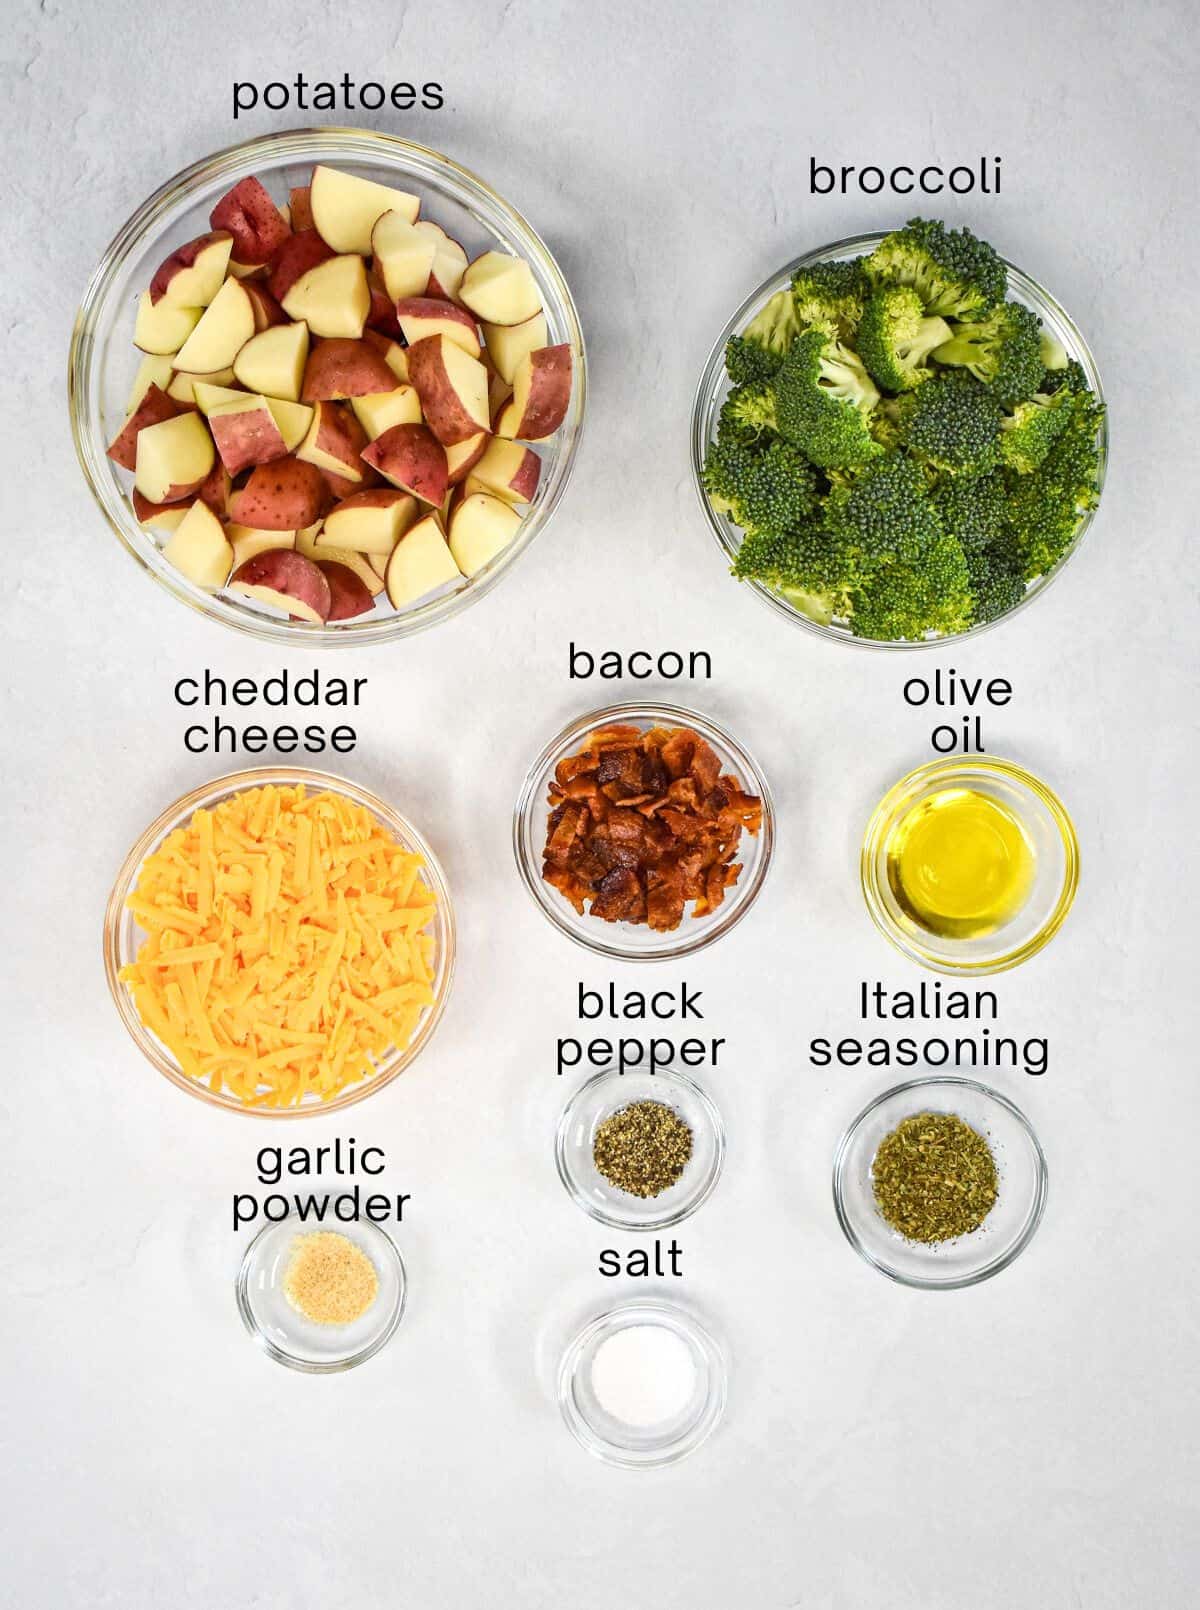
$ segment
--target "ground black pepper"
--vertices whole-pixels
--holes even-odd
[[[629,1194],[644,1198],[656,1197],[678,1181],[692,1155],[692,1131],[672,1108],[662,1102],[643,1100],[614,1112],[597,1127],[593,1144],[593,1158],[597,1169],[610,1184]]]

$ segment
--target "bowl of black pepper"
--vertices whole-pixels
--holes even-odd
[[[859,1114],[843,1136],[835,1155],[833,1189],[837,1217],[848,1240],[868,1263],[896,1282],[924,1289],[952,1289],[981,1282],[1011,1264],[1032,1239],[1043,1215],[1047,1186],[1046,1160],[1029,1119],[1007,1096],[970,1078],[949,1075],[919,1078],[881,1093]]]
[[[660,1069],[657,1073],[619,1072],[613,1067],[593,1076],[570,1097],[559,1121],[555,1149],[558,1172],[570,1196],[586,1213],[600,1223],[623,1229],[657,1231],[677,1224],[696,1211],[716,1187],[727,1147],[723,1122],[713,1101],[693,1079],[673,1069]]]

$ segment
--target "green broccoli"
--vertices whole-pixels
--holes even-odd
[[[754,440],[765,431],[775,431],[774,393],[769,383],[754,383],[739,387],[730,392],[722,406],[717,432],[724,430],[743,440]]]
[[[965,370],[951,370],[905,396],[901,405],[905,442],[911,452],[939,470],[953,474],[963,472],[980,473],[995,466],[999,457],[999,439],[1003,411],[990,391]]]
[[[1069,549],[1076,536],[1082,514],[1098,503],[1099,447],[1097,436],[1105,409],[1088,389],[1076,392],[1068,392],[1070,405],[1068,421],[1036,470],[1023,474],[1008,468],[1004,473],[1007,489],[1006,524],[1022,560],[1025,577],[1030,580],[1053,569]]]
[[[884,286],[874,292],[867,301],[856,337],[856,348],[867,370],[880,387],[892,392],[904,392],[914,389],[931,375],[925,362],[932,351],[951,338],[951,327],[941,318],[925,316],[919,295],[909,286]]]
[[[843,339],[853,335],[861,318],[869,286],[864,279],[861,257],[849,261],[817,263],[796,269],[792,281],[792,296],[796,315],[801,326],[821,329],[834,338]]]
[[[1038,393],[1003,418],[1001,423],[1000,454],[1002,463],[1021,473],[1030,473],[1041,465],[1054,443],[1066,428],[1071,416],[1072,394],[1064,389],[1050,395]]]
[[[1074,393],[1091,392],[1086,374],[1082,366],[1077,360],[1072,359],[1060,366],[1048,365],[1038,390],[1047,395],[1054,395],[1063,389]]]
[[[731,569],[736,578],[757,580],[781,592],[813,619],[845,616],[849,607],[849,586],[857,573],[855,554],[815,523],[796,527],[784,534],[755,530],[747,531]]]
[[[1045,371],[1040,339],[1040,320],[1031,310],[1016,302],[1005,302],[985,316],[972,322],[956,324],[951,337],[932,352],[935,360],[941,364],[966,367],[978,380],[987,384],[1001,403],[1012,406],[1027,399],[1037,390]]]
[[[749,531],[771,534],[784,534],[808,522],[819,507],[815,472],[801,453],[785,442],[773,438],[754,445],[730,436],[711,445],[704,464],[703,479],[714,509],[729,514],[736,523]]]
[[[773,383],[776,427],[781,436],[800,448],[813,463],[824,469],[863,463],[884,451],[869,433],[869,417],[880,395],[855,353],[817,328],[805,332],[794,341]]]
[[[1007,494],[1003,476],[996,470],[978,475],[965,474],[942,477],[931,496],[944,528],[956,536],[967,555],[984,550],[999,541],[1004,527],[1004,516]]]
[[[869,574],[873,567],[898,555],[914,558],[941,533],[942,525],[937,509],[928,496],[921,467],[902,455],[891,455],[867,466],[848,483],[834,486],[825,499],[825,518],[831,533],[850,544],[861,557],[863,572]]]
[[[973,605],[967,561],[954,536],[940,529],[916,559],[899,555],[881,566],[871,578],[851,591],[849,620],[852,632],[858,636],[888,641],[921,639],[932,633],[958,633],[971,625]]]
[[[919,294],[926,314],[948,318],[969,319],[983,316],[1004,299],[1008,278],[1003,261],[993,249],[967,229],[949,230],[941,222],[913,217],[903,229],[889,234],[865,260],[864,271],[873,284],[909,285]]]
[[[799,328],[793,298],[788,290],[781,290],[771,297],[742,333],[731,338],[727,344],[725,358],[727,372],[735,386],[765,382],[773,377]]]
[[[966,552],[965,557],[972,600],[972,624],[981,625],[998,619],[1017,605],[1026,594],[1026,582],[1021,557],[1013,542],[1001,540],[996,545]]]

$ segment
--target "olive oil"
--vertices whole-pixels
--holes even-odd
[[[887,845],[886,862],[888,882],[896,901],[909,918],[930,933],[943,938],[973,939],[993,933],[1015,916],[1027,900],[1033,883],[1036,853],[1020,821],[1004,804],[984,791],[953,786],[931,794],[912,807],[893,827]]]

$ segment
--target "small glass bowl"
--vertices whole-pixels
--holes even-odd
[[[707,1328],[682,1308],[655,1298],[630,1299],[592,1319],[570,1343],[561,1361],[558,1387],[560,1407],[570,1432],[589,1453],[608,1463],[626,1468],[651,1468],[675,1464],[699,1448],[714,1431],[724,1412],[727,1395],[727,1366],[723,1350]],[[688,1404],[673,1419],[647,1427],[631,1426],[613,1416],[602,1407],[591,1384],[591,1368],[600,1344],[621,1330],[645,1325],[663,1327],[682,1340],[689,1349],[695,1370],[694,1387]]]
[[[235,1290],[238,1309],[248,1331],[271,1358],[288,1367],[306,1373],[332,1373],[350,1369],[377,1354],[395,1333],[404,1312],[407,1289],[405,1265],[390,1235],[370,1220],[337,1221],[330,1211],[324,1223],[299,1222],[294,1215],[265,1226],[248,1245],[237,1276]],[[284,1280],[295,1236],[330,1229],[351,1239],[369,1257],[378,1275],[379,1291],[369,1310],[347,1326],[320,1325],[309,1320],[292,1305],[284,1291]]]
[[[1014,1103],[994,1089],[962,1076],[927,1076],[910,1081],[881,1093],[860,1113],[840,1140],[834,1160],[833,1193],[837,1218],[849,1242],[863,1258],[890,1279],[912,1287],[937,1291],[979,1284],[1012,1263],[1033,1237],[1044,1213],[1048,1166],[1030,1121]],[[904,1239],[884,1220],[874,1200],[872,1164],[880,1143],[906,1118],[930,1111],[954,1114],[984,1137],[992,1151],[998,1178],[997,1201],[979,1229],[951,1241],[927,1245]]]
[[[709,354],[694,400],[691,427],[691,458],[695,487],[711,531],[731,564],[740,546],[743,532],[729,517],[714,511],[700,477],[708,447],[715,439],[720,411],[730,388],[723,358],[729,338],[741,331],[772,295],[788,286],[797,269],[820,263],[842,262],[872,252],[886,236],[872,233],[847,238],[801,255],[762,283],[734,313]],[[765,584],[750,580],[741,582],[775,611],[807,631],[859,647],[888,650],[912,650],[981,634],[1043,594],[1079,547],[1095,515],[1094,507],[1083,514],[1071,545],[1052,571],[1029,584],[1024,597],[1003,616],[960,633],[934,634],[919,640],[876,640],[855,636],[844,621],[819,622],[808,616]],[[1021,269],[1006,261],[1009,297],[1024,304],[1040,317],[1044,328],[1061,342],[1069,357],[1079,362],[1098,401],[1104,398],[1095,360],[1074,320],[1052,295]],[[1102,493],[1107,463],[1108,431],[1106,415],[1100,424],[1098,482]]]
[[[678,705],[632,702],[605,707],[571,723],[546,746],[527,772],[516,804],[513,825],[514,852],[522,880],[541,910],[564,934],[587,949],[613,959],[643,961],[674,959],[694,954],[730,930],[749,910],[765,879],[774,847],[775,815],[770,789],[757,763],[733,737],[709,719]],[[547,791],[559,761],[578,750],[591,731],[614,724],[630,724],[645,730],[658,726],[690,728],[707,740],[720,758],[723,773],[734,774],[744,789],[762,800],[762,823],[757,836],[744,831],[738,848],[743,872],[714,912],[695,918],[689,906],[679,927],[671,933],[658,933],[644,924],[613,923],[577,913],[566,898],[541,877],[549,814]]]
[[[75,323],[69,361],[69,402],[73,437],[86,480],[112,530],[133,558],[168,592],[204,615],[259,638],[306,648],[381,642],[405,636],[449,618],[482,596],[507,572],[550,519],[567,485],[581,433],[586,399],[586,357],[578,317],[568,286],[551,252],[523,217],[478,177],[434,150],[387,134],[361,129],[323,127],[263,136],[215,153],[192,164],[160,187],[124,224],[108,248],[86,288]],[[513,542],[478,574],[398,614],[384,600],[367,616],[326,625],[291,621],[245,600],[207,592],[188,581],[164,556],[150,533],[134,518],[126,476],[105,454],[124,417],[125,401],[140,356],[131,343],[137,300],[163,258],[174,248],[209,229],[208,214],[221,195],[246,175],[257,175],[281,201],[290,187],[307,184],[313,164],[330,163],[349,173],[419,192],[430,216],[473,255],[496,247],[528,260],[544,304],[548,344],[569,343],[575,360],[572,396],[565,422],[552,439],[535,445],[543,464],[538,492]]]
[[[1079,873],[1079,848],[1072,821],[1061,801],[1045,784],[1017,764],[987,755],[944,758],[922,765],[893,785],[874,810],[864,836],[860,865],[862,889],[873,921],[886,938],[908,957],[935,971],[959,974],[990,974],[1014,968],[1044,947],[1062,926],[1076,893]],[[887,855],[892,833],[916,805],[934,793],[958,786],[986,794],[1007,808],[1019,820],[1035,853],[1034,881],[1029,895],[1017,912],[990,934],[970,939],[937,936],[920,926],[899,904],[887,877]]]
[[[285,1120],[339,1111],[382,1089],[407,1068],[431,1038],[445,1008],[453,976],[455,953],[455,922],[449,891],[442,869],[425,839],[406,819],[370,791],[338,775],[302,768],[264,767],[231,774],[196,788],[181,797],[153,821],[133,846],[118,872],[106,909],[103,933],[103,956],[108,985],[119,1014],[134,1043],[155,1068],[179,1088],[210,1105],[254,1117]],[[291,1108],[250,1108],[228,1093],[217,1093],[185,1074],[174,1056],[141,1020],[129,991],[119,978],[120,969],[133,961],[146,934],[124,904],[137,883],[143,863],[173,830],[187,823],[197,808],[211,809],[239,792],[266,785],[293,786],[302,784],[312,792],[330,790],[371,811],[404,849],[423,857],[423,877],[436,898],[437,912],[430,931],[437,945],[433,1003],[427,1007],[408,1046],[386,1054],[372,1077],[359,1081],[325,1102],[317,1096]]]
[[[612,1067],[595,1075],[577,1090],[565,1105],[556,1134],[555,1153],[559,1175],[572,1199],[592,1218],[605,1225],[628,1230],[660,1230],[680,1223],[696,1211],[714,1190],[724,1163],[727,1136],[718,1110],[705,1091],[685,1074],[669,1068],[654,1073],[620,1072]],[[655,1101],[674,1109],[692,1133],[692,1154],[678,1182],[653,1198],[642,1198],[614,1187],[597,1169],[592,1156],[596,1129],[608,1118],[639,1101]]]

